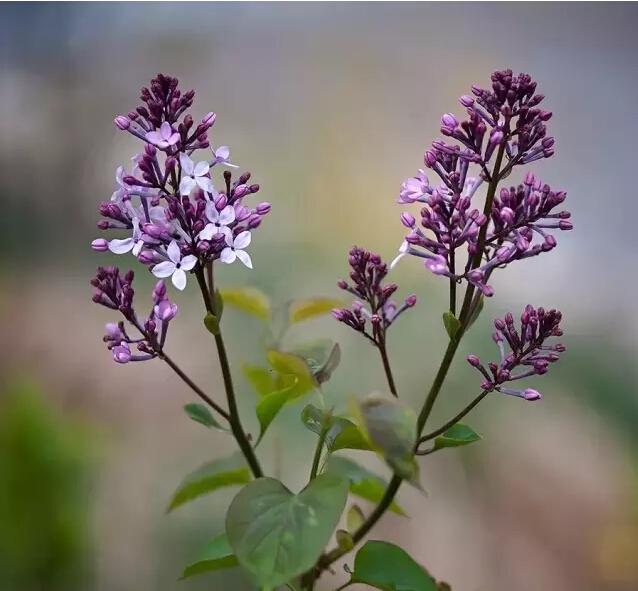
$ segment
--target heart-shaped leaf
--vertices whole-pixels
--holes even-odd
[[[240,455],[235,455],[229,458],[216,460],[208,462],[187,476],[182,482],[175,493],[168,508],[171,511],[187,502],[206,494],[210,493],[220,488],[244,484],[250,481],[250,472]]]
[[[327,410],[322,410],[309,403],[303,410],[301,416],[303,424],[310,430],[318,435],[323,434],[326,428],[325,443],[330,452],[335,441],[344,428],[355,425],[350,421],[342,417],[334,416]]]
[[[207,572],[230,568],[237,566],[238,562],[231,549],[227,535],[224,533],[217,536],[210,542],[206,546],[196,561],[185,568],[181,578],[184,579]]]
[[[308,299],[300,300],[293,303],[289,309],[289,323],[291,324],[299,322],[322,315],[329,313],[335,308],[343,307],[343,301],[335,298],[317,297]]]
[[[348,481],[333,474],[320,474],[305,488],[295,495],[275,478],[260,478],[247,484],[233,499],[226,517],[226,529],[230,544],[239,562],[251,575],[255,583],[266,591],[270,591],[309,570],[314,564],[328,542],[339,520],[347,499],[348,491]]]
[[[227,288],[219,290],[225,305],[230,306],[263,320],[270,320],[272,315],[270,302],[267,296],[255,288],[248,287],[246,288]]]
[[[391,543],[380,541],[369,541],[357,552],[354,563],[354,570],[351,576],[351,584],[359,583],[371,586],[384,591],[438,591],[437,584],[418,563],[413,560],[403,549]]]
[[[383,498],[387,485],[384,479],[363,467],[353,460],[344,457],[332,455],[328,459],[325,465],[324,472],[336,474],[349,480],[350,484],[349,490],[354,495],[376,504]],[[389,510],[399,515],[406,516],[403,510],[394,502],[390,505]]]
[[[454,341],[456,337],[458,331],[461,325],[460,321],[458,320],[452,312],[448,311],[443,314],[443,322],[448,335],[450,340]]]
[[[332,452],[342,449],[348,449],[368,451],[373,451],[373,448],[366,436],[358,426],[352,422],[348,425],[344,425],[340,433],[338,433],[331,447]]]
[[[225,430],[214,417],[209,409],[204,405],[197,403],[191,403],[184,406],[184,410],[191,419],[207,427],[221,430]]]
[[[276,389],[273,378],[272,371],[266,368],[244,364],[241,369],[244,376],[259,396],[261,398],[274,392]]]
[[[474,431],[471,427],[462,423],[456,423],[441,435],[435,439],[433,450],[436,450],[448,447],[455,447],[467,445],[482,439],[480,435]]]

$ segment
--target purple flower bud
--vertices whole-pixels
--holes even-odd
[[[478,367],[480,364],[480,358],[473,354],[466,357],[467,361],[474,367]]]
[[[492,336],[493,341],[497,344],[501,342],[504,342],[504,338],[501,332],[497,331],[493,333]]]
[[[260,215],[258,214],[252,214],[248,219],[247,223],[247,227],[250,229],[254,229],[256,228],[260,225],[262,220]]]
[[[534,175],[530,172],[526,172],[524,179],[524,184],[530,187],[534,185],[535,179]]]
[[[152,294],[153,300],[156,304],[160,302],[166,298],[167,290],[166,286],[163,280],[161,280],[156,283]]]
[[[130,126],[130,122],[129,119],[123,116],[119,116],[115,118],[114,122],[118,129],[123,130],[121,131],[128,130]]]
[[[137,257],[138,261],[144,265],[150,265],[154,263],[154,254],[152,251],[146,250],[142,250],[138,255]]]
[[[416,295],[410,295],[405,301],[405,305],[408,307],[413,307],[416,303],[417,299]]]
[[[218,211],[220,211],[224,209],[227,205],[228,201],[226,194],[222,193],[216,198],[215,202],[215,206]]]
[[[347,312],[342,309],[333,309],[332,312],[333,317],[339,321],[344,321],[344,318],[345,320]]]
[[[508,207],[504,207],[499,212],[502,220],[507,224],[509,225],[513,225],[514,224],[515,216],[514,211]]]
[[[107,251],[108,249],[108,243],[107,239],[99,238],[92,241],[91,246],[94,250],[101,252]]]
[[[242,184],[243,185],[238,185],[234,190],[234,194],[235,198],[239,199],[243,197],[249,193],[249,189],[246,185]]]
[[[552,117],[553,113],[550,111],[545,110],[541,110],[538,116],[541,121],[547,121]]]
[[[410,228],[414,228],[415,224],[415,219],[413,215],[407,212],[405,212],[401,214],[401,221],[405,227]]]
[[[263,202],[259,204],[258,204],[256,208],[256,212],[261,215],[265,215],[269,213],[271,209],[271,204],[268,202]]]
[[[437,275],[443,275],[448,272],[447,264],[447,260],[441,255],[436,255],[435,257],[426,259],[425,264],[426,268],[434,274]]]
[[[446,127],[455,128],[458,126],[458,121],[454,115],[449,113],[447,113],[442,116],[441,121],[442,125]]]
[[[501,331],[505,330],[506,325],[504,321],[500,318],[498,318],[494,320],[494,325],[497,330]]]
[[[337,284],[340,289],[345,290],[346,290],[348,286],[346,282],[344,280],[340,280]]]
[[[424,159],[425,166],[429,167],[427,168],[431,168],[436,164],[437,158],[436,160],[436,155],[431,151],[429,150],[425,152]]]
[[[503,142],[504,135],[502,131],[498,130],[494,129],[496,130],[493,130],[490,136],[490,141],[489,139],[490,144],[494,146],[498,145]]]
[[[246,220],[251,214],[250,210],[246,207],[242,205],[235,205],[235,220],[238,222],[242,222]]]
[[[537,391],[533,389],[527,389],[523,391],[523,396],[526,400],[531,401],[537,400],[541,398],[541,394]]]
[[[156,317],[163,322],[167,322],[173,319],[176,315],[178,311],[178,306],[167,299],[162,299],[154,308],[154,312]]]
[[[116,362],[122,364],[128,363],[132,357],[128,343],[121,343],[121,344],[113,348],[113,357]]]
[[[468,95],[462,95],[459,99],[460,103],[465,107],[467,108],[471,107],[474,103],[474,98]]]
[[[208,128],[212,127],[214,125],[216,118],[216,114],[213,112],[209,112],[202,120],[202,125]]]
[[[560,220],[559,223],[559,228],[562,230],[569,230],[573,229],[573,224],[565,220]]]

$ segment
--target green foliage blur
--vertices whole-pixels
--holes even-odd
[[[87,469],[89,465],[90,443],[85,426],[64,414],[30,382],[16,382],[0,393],[0,590],[13,591],[72,591],[84,586],[88,575],[86,567],[91,548],[87,504]]]

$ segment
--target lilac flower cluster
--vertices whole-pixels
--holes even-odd
[[[216,118],[215,113],[208,113],[196,126],[191,115],[185,111],[193,105],[194,91],[180,92],[177,79],[159,74],[141,93],[143,104],[126,115],[115,118],[115,125],[144,142],[144,150],[133,158],[134,168],[129,176],[122,167],[117,170],[116,178],[119,188],[114,192],[110,201],[101,203],[100,214],[104,217],[97,226],[103,230],[127,230],[130,234],[127,238],[107,240],[99,237],[91,245],[96,250],[121,254],[131,252],[159,278],[171,277],[175,287],[181,290],[187,285],[187,273],[216,259],[228,264],[238,259],[250,269],[253,261],[245,250],[251,242],[251,232],[261,224],[262,219],[270,210],[270,203],[262,203],[253,208],[244,205],[242,201],[260,190],[258,184],[248,184],[251,176],[247,171],[233,182],[229,170],[224,173],[224,189],[216,190],[210,177],[211,169],[218,164],[235,167],[229,160],[230,152],[227,146],[221,146],[197,163],[192,159],[193,152],[210,148],[208,133]]]
[[[501,190],[499,197],[494,194],[499,181],[507,177],[514,167],[552,156],[554,139],[547,136],[546,123],[553,114],[538,107],[545,97],[535,93],[536,85],[527,74],[513,76],[510,69],[493,73],[491,91],[472,86],[473,97],[464,94],[459,101],[467,109],[468,119],[460,123],[450,112],[442,117],[441,134],[457,141],[456,146],[437,139],[425,153],[424,164],[440,178],[439,186],[432,186],[423,170],[415,177],[404,182],[397,202],[403,204],[422,203],[419,226],[414,216],[407,212],[402,214],[401,221],[409,230],[391,267],[407,254],[425,259],[425,265],[433,274],[445,276],[457,281],[466,280],[488,297],[495,292],[486,282],[495,268],[501,268],[514,261],[547,252],[556,246],[556,238],[546,230],[571,230],[569,211],[554,211],[566,198],[566,192],[552,190],[528,172],[522,185]],[[488,183],[488,198],[483,213],[472,207],[472,200],[483,183]],[[456,250],[464,246],[467,255],[464,265],[459,265]],[[470,176],[470,165],[478,169],[476,176]]]
[[[489,362],[486,369],[476,355],[467,356],[468,362],[480,371],[484,378],[481,386],[484,390],[491,391],[495,390],[506,394],[523,398],[527,400],[536,400],[542,397],[540,393],[532,389],[519,390],[503,387],[504,384],[535,375],[547,374],[549,364],[557,361],[566,348],[564,344],[544,344],[551,337],[559,337],[564,334],[560,326],[562,313],[554,309],[547,311],[540,307],[536,310],[529,304],[521,315],[519,332],[515,329],[513,316],[509,313],[503,318],[498,318],[493,322],[496,329],[492,336],[500,351],[500,363]],[[511,352],[505,354],[504,342],[507,342]],[[517,367],[521,367],[520,373],[512,374]]]
[[[349,252],[350,278],[354,284],[350,286],[346,281],[340,280],[337,286],[358,298],[353,304],[351,309],[335,309],[332,313],[335,318],[361,333],[376,344],[382,342],[389,327],[405,310],[414,306],[416,302],[416,295],[410,295],[401,306],[397,308],[397,303],[390,299],[398,287],[394,283],[383,285],[383,281],[388,273],[388,267],[377,254],[355,247]],[[366,324],[368,320],[372,326],[372,334],[367,331]]]
[[[229,147],[210,148],[208,134],[216,119],[215,113],[209,113],[196,125],[187,110],[193,105],[194,91],[180,92],[176,78],[159,74],[141,93],[142,104],[125,116],[119,116],[114,120],[118,129],[126,131],[144,143],[143,151],[132,158],[134,166],[130,175],[121,166],[116,173],[117,188],[110,200],[101,202],[98,229],[125,231],[129,236],[108,240],[100,237],[92,242],[93,250],[124,254],[130,252],[158,278],[171,278],[173,285],[181,291],[186,287],[188,274],[219,260],[229,265],[237,260],[252,269],[252,261],[246,249],[251,243],[252,231],[258,228],[271,206],[267,201],[251,208],[243,202],[259,191],[259,184],[249,184],[251,176],[247,171],[233,181],[230,170],[223,173],[223,189],[216,191],[211,178],[211,171],[216,164],[231,167]],[[141,326],[132,312],[132,273],[120,276],[118,268],[99,268],[96,280],[100,295],[93,297],[97,302],[120,310],[130,322],[145,331],[144,341],[130,341],[121,329],[109,328],[109,343],[117,362],[152,358],[163,345],[167,323],[177,310],[167,299],[154,296],[157,312]],[[143,356],[130,355],[128,344],[135,342]],[[198,163],[192,157],[195,151],[209,150]],[[155,330],[148,327],[159,320],[158,337],[154,338]]]
[[[134,290],[132,286],[134,274],[131,270],[122,276],[118,268],[113,267],[97,267],[96,276],[90,281],[94,288],[93,301],[110,309],[119,311],[128,322],[139,331],[141,337],[133,338],[127,333],[124,321],[107,324],[104,339],[116,362],[123,364],[132,361],[142,361],[152,359],[161,354],[167,335],[169,323],[176,315],[178,311],[177,305],[168,299],[166,285],[160,280],[152,291],[153,305],[144,321],[134,310]],[[130,344],[135,344],[139,353],[132,354]]]

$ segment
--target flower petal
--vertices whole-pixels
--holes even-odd
[[[194,164],[191,158],[186,154],[182,152],[180,155],[180,162],[182,169],[183,173],[187,174],[192,177],[194,169]]]
[[[181,254],[179,246],[175,240],[172,240],[167,249],[167,253],[169,258],[172,262],[176,264],[180,262],[181,258]]]
[[[144,245],[144,243],[142,240],[138,240],[135,244],[132,250],[132,253],[136,258]]]
[[[236,256],[247,268],[252,269],[253,267],[251,259],[249,255],[245,251],[241,250],[236,250],[238,251],[235,251]]]
[[[179,133],[175,132],[167,139],[167,142],[169,146],[173,146],[179,142],[181,138]]]
[[[170,261],[163,261],[153,267],[152,272],[156,277],[160,278],[164,278],[170,276],[175,273],[176,267],[174,263]]]
[[[214,190],[213,184],[210,178],[202,176],[197,176],[195,180],[197,184],[201,189],[207,193],[212,193]]]
[[[108,247],[110,251],[116,254],[123,254],[129,252],[134,247],[135,243],[134,238],[128,238],[126,239],[114,239],[110,241]]]
[[[198,240],[205,240],[210,241],[217,232],[217,227],[213,224],[207,224],[204,228],[198,235]]]
[[[234,245],[233,243],[234,248],[238,249],[242,249],[247,247],[251,242],[251,235],[250,231],[242,231],[234,240]]]
[[[180,182],[179,191],[182,196],[189,196],[196,184],[195,180],[192,177],[188,176],[183,176]]]
[[[166,121],[165,121],[161,124],[160,129],[160,134],[163,140],[167,140],[171,137],[172,133],[172,129],[170,124]]]
[[[215,204],[211,201],[207,201],[205,209],[205,214],[209,221],[213,223],[217,223],[219,219],[219,213],[216,208]]]
[[[172,281],[175,287],[181,291],[186,287],[187,280],[185,272],[180,268],[175,271],[172,276]]]
[[[194,171],[194,176],[198,177],[205,176],[209,171],[210,167],[208,162],[206,161],[201,161],[195,166]]]
[[[227,226],[218,226],[215,228],[217,233],[222,233],[225,237],[225,241],[228,245],[228,242],[229,238],[232,244],[232,230]]]
[[[157,145],[162,144],[163,140],[163,139],[159,132],[156,131],[146,132],[146,140],[151,143]]]
[[[116,181],[118,185],[122,187],[124,186],[123,179],[125,175],[125,170],[123,166],[120,166],[116,171]]]
[[[225,226],[230,224],[235,221],[235,208],[231,205],[227,205],[219,214],[219,223]]]
[[[227,146],[221,146],[216,150],[214,151],[214,155],[216,160],[219,162],[224,162],[228,160],[230,153],[229,147]]]
[[[236,253],[232,248],[228,247],[221,252],[220,259],[223,263],[229,264],[233,263],[236,259]]]
[[[232,248],[233,246],[233,236],[231,231],[229,234],[225,234],[225,242],[228,246]]]
[[[396,266],[403,257],[406,256],[406,253],[401,253],[390,263],[389,268],[392,269]]]
[[[149,208],[149,215],[151,220],[160,221],[166,221],[166,213],[164,207],[156,206]]]
[[[180,264],[180,268],[185,271],[189,271],[193,269],[196,264],[198,260],[196,256],[192,255],[188,255],[183,257]]]

